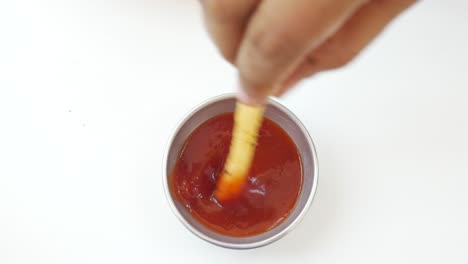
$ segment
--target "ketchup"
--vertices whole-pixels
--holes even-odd
[[[184,143],[170,179],[171,191],[178,201],[189,211],[192,216],[209,229],[228,236],[241,237],[250,236],[266,232],[278,225],[287,218],[295,206],[302,184],[302,173],[301,160],[296,145],[285,131],[271,120],[264,118],[259,134],[257,147],[247,181],[240,195],[233,199],[222,203],[216,200],[214,194],[217,179],[221,174],[229,150],[233,125],[233,113],[225,113],[209,119],[193,131]]]

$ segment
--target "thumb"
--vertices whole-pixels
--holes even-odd
[[[324,0],[320,1],[300,0],[292,0],[288,1],[263,1],[249,21],[245,34],[238,51],[235,63],[238,69],[240,82],[242,89],[240,99],[252,104],[261,104],[265,102],[267,96],[272,95],[277,84],[283,82],[309,52],[323,42],[326,38],[337,30],[341,25],[364,1],[360,0],[334,1]]]

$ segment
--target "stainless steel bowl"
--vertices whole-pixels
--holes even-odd
[[[182,146],[191,132],[205,121],[220,114],[234,111],[236,100],[234,94],[228,94],[215,97],[202,103],[188,114],[179,124],[172,135],[168,143],[163,163],[163,182],[166,196],[172,210],[177,217],[185,226],[189,230],[197,236],[213,244],[227,248],[238,249],[249,249],[264,246],[277,240],[293,229],[304,216],[310,205],[314,196],[317,186],[318,171],[317,162],[317,157],[313,142],[306,129],[296,116],[284,106],[274,99],[270,99],[265,111],[265,116],[281,126],[289,135],[295,143],[299,151],[302,160],[303,182],[298,201],[289,217],[279,225],[272,229],[264,233],[258,235],[247,237],[233,237],[220,234],[213,231],[200,224],[178,201],[172,194],[169,187],[168,180],[174,167]]]

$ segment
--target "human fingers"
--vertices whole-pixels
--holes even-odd
[[[412,5],[417,0],[375,0],[367,3],[355,12],[352,17],[347,20],[340,29],[316,49],[306,56],[301,63],[296,69],[287,79],[276,93],[279,97],[302,79],[313,75],[319,72],[339,68],[346,65],[350,62],[397,16]]]
[[[261,104],[267,96],[272,94],[275,86],[283,81],[301,62],[303,57],[323,42],[327,37],[335,32],[352,13],[366,1],[360,0],[319,0],[315,1],[305,0],[263,0],[250,19],[239,48],[235,63],[239,71],[239,75],[243,92],[243,100],[253,104]]]

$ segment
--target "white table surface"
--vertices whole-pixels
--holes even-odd
[[[298,115],[312,134],[319,155],[320,177],[316,198],[304,221],[291,234],[269,246],[251,251],[235,251],[215,247],[190,234],[177,220],[168,207],[162,188],[161,162],[166,141],[175,125],[187,111],[203,100],[235,89],[235,71],[217,55],[202,26],[197,1],[149,1],[15,0],[0,2],[0,263],[265,263],[431,263],[468,263],[468,1],[428,1],[420,3],[402,16],[349,67],[308,80],[284,98],[284,102]]]

